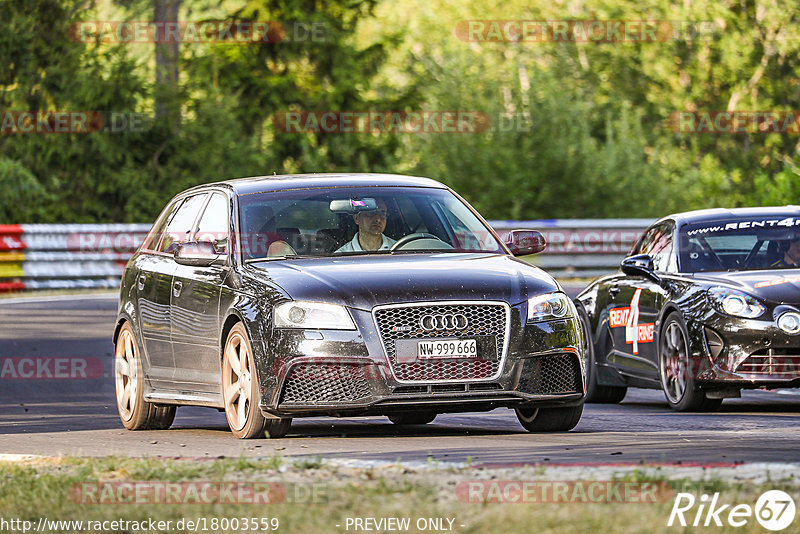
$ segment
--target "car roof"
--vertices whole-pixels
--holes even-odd
[[[392,186],[421,187],[448,189],[445,185],[435,180],[428,178],[393,174],[375,173],[311,173],[307,174],[293,174],[249,177],[229,180],[201,185],[194,189],[205,188],[211,186],[229,186],[237,195],[293,189],[339,187]]]
[[[734,208],[729,209],[721,208],[706,209],[683,212],[670,215],[662,218],[659,222],[665,220],[674,220],[679,225],[719,221],[731,221],[744,219],[763,218],[773,218],[796,217],[800,216],[800,206],[790,205],[785,206]]]

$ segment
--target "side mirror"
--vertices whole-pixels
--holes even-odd
[[[647,254],[640,254],[624,258],[620,264],[622,272],[627,275],[636,276],[644,276],[653,277],[655,269],[652,257]]]
[[[507,235],[505,244],[514,256],[519,256],[539,253],[545,250],[546,246],[546,240],[541,232],[533,230],[511,230]]]
[[[219,253],[212,242],[205,241],[199,242],[190,242],[178,244],[173,255],[176,263],[189,266],[206,267],[218,262],[224,258],[224,254]]]

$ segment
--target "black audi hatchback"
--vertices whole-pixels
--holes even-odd
[[[574,305],[551,276],[514,256],[540,252],[545,246],[541,233],[523,230],[510,232],[505,244],[472,207],[443,184],[426,178],[372,174],[321,174],[247,178],[200,186],[179,194],[166,206],[141,246],[128,263],[122,279],[118,321],[114,332],[117,405],[123,425],[129,429],[168,429],[180,404],[224,409],[231,431],[240,438],[285,436],[293,417],[385,415],[396,425],[426,424],[439,413],[485,411],[500,407],[514,408],[521,423],[528,431],[565,431],[575,427],[582,413],[584,391],[582,334]]]

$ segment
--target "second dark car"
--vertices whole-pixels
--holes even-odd
[[[800,387],[800,254],[800,209],[794,206],[778,208],[713,209],[672,215],[657,221],[642,234],[617,273],[595,280],[575,299],[583,326],[587,348],[587,402],[621,402],[629,386],[662,389],[670,406],[677,411],[712,410],[720,406],[724,398],[740,396],[741,389]]]

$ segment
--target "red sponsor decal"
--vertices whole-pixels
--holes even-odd
[[[633,296],[629,307],[613,308],[609,311],[609,326],[612,328],[621,327],[625,327],[625,336],[626,344],[631,344],[633,354],[638,354],[638,343],[650,343],[654,341],[654,323],[639,323],[639,301],[642,289],[637,288]]]
[[[758,282],[754,284],[755,288],[769,287],[777,285],[788,283],[795,283],[800,282],[800,276],[796,276],[792,277],[786,277],[777,279]]]
[[[73,379],[77,380],[86,379],[95,379],[103,376],[103,363],[101,359],[96,357],[8,357],[0,359],[0,379],[19,379],[50,380]]]
[[[622,308],[613,308],[609,313],[609,326],[613,328],[626,326],[630,313],[630,307],[626,307]]]

